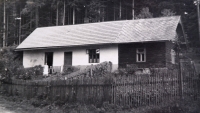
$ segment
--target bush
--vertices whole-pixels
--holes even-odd
[[[29,68],[25,68],[22,66],[18,67],[15,72],[15,78],[18,79],[29,80],[35,78],[36,78],[41,75],[43,74],[43,67],[40,65],[37,66]]]
[[[111,72],[112,68],[112,63],[110,62],[105,62],[95,65],[93,65],[90,67],[91,69],[89,70],[90,72],[92,68],[92,75],[93,74],[92,76],[95,77],[100,77],[107,76],[105,75],[109,72]]]
[[[80,70],[78,67],[65,65],[63,67],[63,75],[68,75],[69,74],[77,71]]]
[[[9,47],[1,48],[2,51],[0,51],[0,72],[4,78],[8,78],[8,77],[9,76],[10,77],[15,76],[15,74],[17,70],[17,68],[22,66],[22,61],[21,59],[23,54],[21,53],[23,52],[17,52],[13,50],[17,47],[16,46],[13,46]],[[5,69],[6,67],[7,71]],[[5,76],[7,75],[8,75],[8,76]]]

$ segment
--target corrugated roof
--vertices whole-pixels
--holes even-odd
[[[57,47],[79,46],[83,45],[98,44],[121,43],[134,42],[157,41],[164,40],[174,40],[176,35],[176,29],[178,24],[180,20],[180,16],[174,16],[170,17],[166,17],[146,19],[131,20],[115,21],[106,22],[92,23],[73,25],[46,27],[38,28],[31,33],[17,48],[18,49],[29,49]]]

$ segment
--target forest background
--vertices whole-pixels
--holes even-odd
[[[17,45],[21,42],[34,30],[38,27],[56,26],[77,24],[90,23],[107,21],[128,20],[132,19],[149,18],[178,15],[181,15],[181,17],[186,37],[190,47],[199,47],[200,45],[199,41],[198,28],[197,5],[197,1],[193,0],[0,0],[0,47],[4,46],[3,45],[3,37],[5,33],[5,46]],[[5,10],[3,9],[5,5]]]

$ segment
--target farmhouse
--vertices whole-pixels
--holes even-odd
[[[130,64],[136,64],[139,68],[159,67],[164,68],[176,63],[175,59],[176,55],[175,51],[173,50],[174,46],[173,45],[179,40],[184,38],[182,26],[180,16],[173,16],[171,17],[165,17],[146,19],[130,20],[112,21],[106,22],[92,23],[73,25],[58,26],[48,27],[44,27],[38,28],[31,33],[16,49],[18,51],[23,51],[23,65],[25,68],[40,65],[44,66],[46,64],[49,66],[57,67],[61,67],[64,65],[79,66],[83,68],[86,66],[93,64],[97,64],[106,61],[112,62],[114,71],[120,67],[125,67]]]

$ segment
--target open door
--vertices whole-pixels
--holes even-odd
[[[52,66],[53,66],[53,52],[45,52],[45,65],[46,63],[49,67]]]
[[[65,52],[64,55],[64,65],[71,66],[72,66],[72,52]]]

